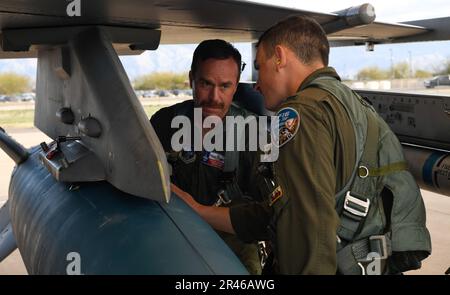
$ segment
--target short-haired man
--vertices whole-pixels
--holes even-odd
[[[333,68],[328,67],[329,44],[325,32],[315,20],[302,16],[294,16],[280,22],[265,32],[259,39],[255,67],[260,70],[257,86],[264,96],[266,108],[277,112],[279,119],[279,136],[276,143],[279,148],[279,156],[273,167],[273,177],[279,185],[279,190],[272,194],[268,204],[262,202],[245,221],[236,219],[235,208],[231,207],[229,211],[230,219],[223,218],[221,223],[231,225],[231,231],[243,239],[250,239],[253,231],[258,231],[269,224],[273,234],[271,238],[275,256],[273,267],[276,273],[287,274],[364,274],[369,271],[380,274],[388,272],[395,273],[420,267],[420,261],[431,252],[430,236],[425,226],[425,211],[420,192],[411,174],[407,171],[400,144],[394,134],[368,103],[340,82],[340,78]],[[200,213],[207,210],[183,195],[184,200]],[[267,205],[271,210],[270,222],[255,212],[267,212]]]
[[[194,130],[194,108],[201,108],[202,117],[216,116],[224,120],[226,116],[240,116],[244,118],[253,115],[244,109],[236,107],[232,102],[238,85],[241,71],[241,55],[231,44],[223,40],[205,40],[199,44],[194,53],[189,78],[190,84],[193,90],[193,99],[160,110],[152,116],[151,122],[168,156],[168,160],[172,167],[172,190],[180,195],[184,194],[191,196],[201,205],[209,206],[220,203],[222,207],[250,201],[261,201],[262,187],[258,182],[264,182],[263,178],[256,174],[255,166],[260,162],[258,152],[249,150],[238,152],[238,157],[227,158],[231,154],[224,151],[195,151],[194,146],[189,149],[174,153],[171,144],[173,135],[177,132],[177,128],[171,128],[171,122],[177,116],[187,116]],[[256,243],[245,243],[238,240],[234,235],[226,234],[229,229],[217,227],[222,237],[241,259],[251,274],[261,274],[260,260]],[[202,137],[210,130],[202,128]],[[226,131],[224,127],[223,142],[226,138]],[[216,206],[220,213],[225,212]],[[219,218],[213,214],[210,218]],[[248,133],[245,139],[249,140]],[[194,139],[190,141],[194,145]]]

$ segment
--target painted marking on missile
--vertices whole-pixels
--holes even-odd
[[[439,159],[447,154],[440,152],[433,152],[428,158],[423,166],[422,171],[422,176],[424,183],[430,186],[434,186],[433,177],[433,169],[435,165],[439,160]]]
[[[446,156],[441,157],[441,158],[436,165],[437,169],[437,170],[435,173],[435,180],[436,186],[439,190],[440,189],[439,180],[438,176],[445,177],[447,177],[447,179],[450,179],[449,174],[450,166],[444,163],[443,163],[448,156],[448,154],[444,155]]]
[[[437,175],[448,178],[446,179],[449,180],[450,180],[450,165],[448,164],[442,164],[442,166],[440,166],[438,172],[437,170]],[[442,161],[443,160],[444,160],[448,157],[444,157],[438,164],[439,165],[441,165]]]

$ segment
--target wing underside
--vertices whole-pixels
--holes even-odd
[[[128,1],[112,0],[80,1],[80,16],[67,16],[67,5],[72,2],[56,0],[42,0],[38,1],[28,0],[19,1],[3,0],[0,3],[0,27],[2,31],[6,29],[72,26],[89,25],[101,25],[158,29],[162,31],[161,44],[178,44],[195,43],[208,38],[220,38],[235,42],[251,42],[256,40],[260,34],[274,23],[290,15],[297,14],[308,15],[324,25],[339,21],[343,17],[336,13],[321,13],[236,0],[198,0],[194,1],[182,0],[157,1],[145,0],[132,0]],[[417,41],[433,39],[450,39],[450,32],[436,34],[437,29],[445,31],[450,18],[430,22],[420,21],[408,24],[393,24],[374,22],[366,25],[356,26],[350,26],[334,32],[329,33],[329,38],[333,46],[342,46],[360,44],[367,42],[380,43],[388,43],[402,41]],[[34,56],[32,52],[25,53],[7,52],[0,51],[0,58]]]

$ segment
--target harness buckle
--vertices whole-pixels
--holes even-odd
[[[262,268],[266,265],[269,255],[266,243],[263,241],[258,241],[258,251],[260,259],[260,263]]]
[[[363,179],[368,177],[370,174],[370,173],[369,169],[365,166],[361,165],[360,167],[359,165],[358,172],[358,176]]]
[[[366,197],[364,201],[351,195],[349,190],[346,195],[344,202],[344,209],[350,213],[357,216],[362,217],[366,217],[368,213],[370,205],[370,200]]]
[[[222,189],[217,193],[218,199],[214,205],[214,206],[219,207],[223,205],[229,205],[227,204],[231,203],[231,199],[228,196],[225,190]]]
[[[361,275],[366,275],[366,271],[364,266],[363,266],[361,262],[359,262],[356,264],[360,267],[361,271]]]
[[[387,240],[385,235],[375,235],[369,237],[369,245],[371,250],[380,254],[379,260],[383,260],[388,258],[390,253],[388,246]]]

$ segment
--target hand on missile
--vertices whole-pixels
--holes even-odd
[[[215,229],[219,230],[233,234],[235,233],[231,223],[229,212],[229,208],[212,206],[205,206],[195,201],[193,197],[188,193],[179,188],[175,185],[171,183],[171,191],[175,194],[185,202],[207,222]]]
[[[171,183],[171,191],[175,194],[191,207],[192,209],[198,213],[199,213],[200,210],[202,205],[194,200],[194,198],[188,193],[184,191],[175,185],[176,184]]]

